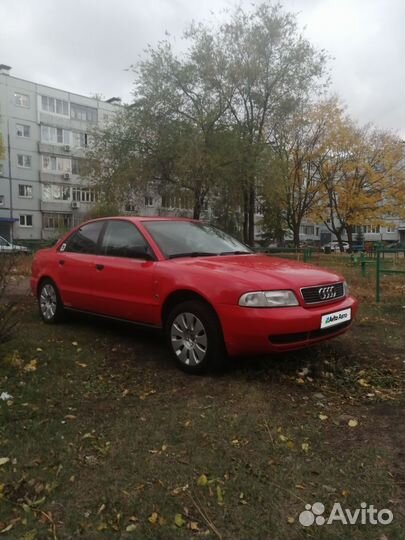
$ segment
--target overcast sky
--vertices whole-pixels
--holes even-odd
[[[183,31],[192,20],[200,21],[210,19],[213,11],[218,21],[225,17],[223,10],[235,6],[236,2],[229,0],[113,0],[43,0],[35,2],[31,0],[0,0],[0,62],[12,66],[12,75],[86,95],[101,93],[106,97],[119,96],[128,102],[131,97],[133,74],[124,70],[131,64],[136,63],[148,43],[153,45],[165,37],[166,31],[179,40]],[[330,65],[333,79],[332,90],[339,94],[353,117],[363,123],[372,122],[381,127],[395,130],[405,137],[405,0],[285,0],[281,2],[287,10],[295,12],[307,38],[315,45],[328,51],[334,58]],[[236,5],[251,6],[251,0],[241,0]]]

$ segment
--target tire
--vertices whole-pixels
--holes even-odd
[[[210,306],[201,301],[195,300],[183,302],[174,307],[168,317],[166,324],[166,335],[170,351],[178,367],[189,374],[203,374],[209,371],[219,369],[223,365],[226,355],[221,326],[218,318]]]
[[[57,288],[54,282],[49,279],[44,279],[40,284],[38,291],[38,305],[40,314],[43,321],[48,324],[54,324],[63,320],[64,312],[64,307]]]

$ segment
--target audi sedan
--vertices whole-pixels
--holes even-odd
[[[112,217],[89,221],[74,229],[52,247],[37,252],[33,261],[31,287],[38,300],[40,314],[45,323],[55,323],[61,320],[66,310],[82,311],[159,328],[165,332],[172,356],[180,367],[189,373],[201,373],[219,365],[226,356],[269,353],[297,349],[340,335],[350,327],[357,309],[357,301],[350,295],[343,277],[331,271],[292,261],[255,253],[231,236],[214,227],[195,220],[149,217]]]

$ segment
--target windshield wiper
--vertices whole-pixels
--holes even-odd
[[[216,256],[219,254],[217,253],[198,251],[194,251],[192,252],[178,253],[170,255],[167,257],[170,259],[178,258],[183,257],[189,257],[210,256]]]
[[[234,251],[225,251],[220,253],[221,256],[228,255],[242,255],[249,254],[253,253],[249,251],[236,250]]]

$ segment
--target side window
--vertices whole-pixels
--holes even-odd
[[[83,226],[72,236],[68,239],[66,247],[64,251],[69,252],[92,254],[96,253],[98,239],[104,223],[103,221],[97,221]]]
[[[103,238],[101,249],[101,253],[108,256],[131,258],[150,259],[153,254],[147,243],[141,234],[132,223],[124,221],[109,221]]]

